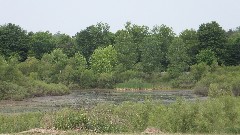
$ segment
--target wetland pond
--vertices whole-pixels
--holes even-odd
[[[55,96],[37,97],[28,99],[21,101],[12,101],[6,100],[0,101],[0,113],[18,113],[23,112],[52,111],[57,110],[64,107],[85,108],[92,107],[100,103],[112,103],[117,104],[121,103],[125,101],[142,102],[149,100],[158,102],[162,102],[164,104],[168,104],[174,102],[179,97],[191,102],[193,101],[206,99],[206,97],[201,97],[194,94],[192,90],[162,90],[140,91],[119,91],[111,89],[109,90],[101,90],[76,90],[71,92],[71,94],[62,96]]]

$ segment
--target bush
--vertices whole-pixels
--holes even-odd
[[[16,84],[10,82],[0,81],[0,100],[21,100],[27,97],[28,95],[27,89],[23,87]]]
[[[149,116],[149,126],[155,127],[160,129],[165,132],[182,133],[223,133],[238,132],[240,121],[239,116],[240,112],[238,111],[239,107],[239,100],[232,97],[221,97],[219,98],[210,99],[206,101],[191,103],[181,100],[179,100],[175,103],[168,106],[158,106],[154,107]]]
[[[129,70],[119,73],[117,72],[113,75],[116,76],[116,81],[119,82],[123,82],[128,81],[128,80],[137,78],[140,79],[144,78],[145,74],[145,73],[133,70]]]
[[[231,85],[224,83],[220,85],[216,83],[212,83],[214,84],[210,84],[208,94],[209,97],[217,97],[229,95],[232,95],[232,89]]]
[[[196,82],[196,81],[191,74],[187,73],[183,73],[182,75],[177,78],[170,81],[171,82],[171,86],[174,88],[184,88],[189,89],[193,87],[194,87],[194,86]]]
[[[126,127],[125,131],[132,132],[141,132],[145,130],[147,128],[149,119],[149,114],[151,111],[151,106],[147,103],[137,103],[129,102],[125,102],[121,104],[114,109],[115,114],[121,119],[122,119],[125,121]]]
[[[97,82],[97,78],[95,74],[92,70],[85,70],[81,73],[80,77],[80,81],[79,83],[81,88],[95,88],[97,83],[95,82]]]
[[[48,84],[42,81],[35,80],[31,80],[33,81],[29,86],[31,95],[34,96],[43,96],[50,95],[54,96],[68,94],[70,93],[70,91],[68,87],[64,85],[59,83],[60,84],[56,84],[52,83]]]
[[[115,82],[115,80],[112,73],[101,73],[98,78],[97,83],[98,83],[97,87],[100,88],[114,88]]]
[[[212,88],[211,89],[216,92],[219,93],[223,92],[223,93],[219,95],[221,95],[226,92],[227,90],[227,93],[231,92],[231,94],[238,95],[239,93],[240,75],[239,77],[240,71],[240,66],[235,66],[237,67],[225,67],[217,68],[214,72],[206,74],[196,85],[194,89],[197,94],[208,95],[208,93],[210,89],[210,85],[212,84]],[[215,89],[219,89],[220,90],[215,90]],[[226,91],[224,92],[222,91]]]
[[[87,125],[88,121],[86,117],[86,114],[84,112],[80,111],[78,111],[70,109],[64,109],[60,111],[55,114],[54,123],[54,127],[57,129],[65,130],[78,129],[85,129]]]
[[[100,104],[98,105],[88,112],[88,116],[89,120],[88,129],[95,132],[104,133],[104,132],[111,133],[118,133],[130,131],[128,129],[129,124],[128,121],[126,121],[119,116],[114,113],[114,108],[115,110],[116,106],[112,104]]]

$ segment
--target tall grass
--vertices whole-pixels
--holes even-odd
[[[149,90],[154,89],[153,85],[149,83],[142,81],[144,80],[138,79],[130,79],[130,80],[123,83],[120,83],[116,85],[116,88],[122,90]]]
[[[0,133],[14,133],[23,131],[38,127],[41,127],[41,120],[44,114],[42,113],[25,113],[23,114],[10,114],[12,115],[6,114],[0,114]]]
[[[240,133],[240,99],[235,97],[225,96],[226,97],[210,98],[205,101],[188,102],[180,99],[176,102],[169,105],[148,101],[142,103],[126,102],[118,105],[110,104],[100,104],[91,109],[86,110],[70,109],[64,109],[57,112],[49,113],[31,113],[7,115],[2,113],[0,116],[0,133],[9,133],[18,132],[32,128],[40,127],[60,129],[61,130],[71,130],[80,129],[88,132],[113,133],[140,133],[149,127],[153,127],[157,128],[163,132],[170,133]]]

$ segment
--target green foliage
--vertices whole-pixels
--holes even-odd
[[[100,133],[115,133],[124,132],[128,131],[128,124],[125,120],[120,118],[119,116],[114,113],[114,108],[115,110],[116,106],[112,104],[99,104],[90,111],[88,113],[89,122],[88,129],[90,129],[92,131]]]
[[[114,46],[117,52],[118,52],[117,56],[119,63],[123,65],[123,68],[130,69],[137,63],[138,55],[137,50],[137,46],[135,45],[133,40],[130,34],[125,30],[120,30],[118,31],[117,31],[115,35],[116,35],[116,44]]]
[[[239,112],[237,111],[238,107],[236,104],[239,99],[235,99],[231,97],[225,97],[223,98],[213,99],[202,102],[190,103],[180,100],[175,103],[168,106],[158,106],[153,109],[150,114],[149,118],[149,125],[161,129],[162,131],[169,132],[180,133],[178,132],[185,133],[224,133],[229,132],[229,127],[237,130],[236,126],[238,127]]]
[[[212,50],[216,55],[218,59],[217,59],[219,63],[223,63],[225,58],[224,59],[226,52],[226,48],[227,38],[226,33],[223,29],[217,22],[213,21],[214,22],[203,24],[201,24],[198,30],[198,32],[199,48],[198,46],[199,51],[206,50]]]
[[[29,86],[28,87],[30,88],[29,92],[30,92],[32,96],[44,96],[49,95],[56,96],[68,94],[70,93],[69,88],[64,85],[59,83],[60,84],[56,84],[52,83],[48,84],[42,81],[38,81],[36,80],[29,83],[28,84]]]
[[[225,64],[228,65],[235,65],[235,66],[240,64],[240,54],[239,56],[240,52],[240,32],[236,32],[238,33],[235,33],[229,37],[228,41],[227,56],[225,60]]]
[[[83,30],[82,30],[75,35],[76,40],[77,44],[77,49],[80,50],[81,54],[86,58],[88,64],[89,64],[89,60],[91,56],[95,49],[96,49],[99,47],[105,47],[113,43],[113,34],[109,31],[109,27],[110,28],[108,24],[100,23],[96,24],[98,25],[92,25]]]
[[[79,71],[84,70],[85,70],[87,66],[87,64],[86,59],[82,56],[84,55],[82,55],[78,52],[79,53],[75,53],[74,57],[72,57],[67,61],[68,63],[68,65],[73,66],[71,67],[75,70],[81,70]]]
[[[22,86],[20,86],[16,84],[10,82],[0,81],[0,100],[21,100],[28,96],[28,92],[27,92],[26,88],[25,88]]]
[[[34,72],[38,72],[38,69],[40,64],[39,60],[34,57],[28,57],[25,61],[20,63],[17,65],[19,70],[25,75],[28,76],[32,73]]]
[[[59,33],[54,34],[53,37],[56,43],[56,48],[58,48],[62,50],[63,50],[64,54],[65,54],[69,57],[73,57],[76,52],[76,44],[75,40],[68,35],[67,34],[63,34],[58,32]]]
[[[70,109],[64,109],[59,111],[55,114],[54,123],[55,124],[53,124],[56,129],[66,130],[77,129],[83,129],[87,126],[88,122],[87,117],[86,119],[86,114],[84,112],[80,111],[78,111]]]
[[[124,30],[120,30],[116,32],[116,40],[115,38],[116,44],[113,46],[115,46],[118,53],[118,56],[117,56],[119,63],[123,64],[124,68],[128,69],[132,69],[136,63],[141,62],[142,60],[142,54],[141,49],[142,43],[145,37],[147,37],[149,28],[146,26],[141,26],[134,24],[129,23],[131,22],[127,22]]]
[[[0,26],[0,54],[6,57],[9,57],[16,54],[20,56],[19,60],[22,61],[23,61],[27,58],[27,54],[29,50],[29,36],[28,36],[26,31],[21,28],[20,26],[10,23],[9,23],[2,26]]]
[[[141,47],[142,57],[142,62],[144,69],[145,72],[160,71],[161,71],[165,70],[166,66],[166,53],[168,46],[171,42],[174,36],[174,35],[171,29],[164,25],[160,25],[162,26],[155,26],[152,31],[152,34],[146,37],[143,42]]]
[[[43,115],[42,113],[25,113],[23,114],[10,114],[12,115],[4,114],[0,114],[0,133],[8,134],[9,133],[17,133],[23,131],[29,130],[35,128],[39,128],[40,126],[40,122]]]
[[[34,55],[37,59],[41,59],[45,52],[46,53],[50,53],[53,49],[54,51],[54,49],[56,45],[55,41],[52,35],[49,31],[45,31],[47,32],[39,32],[33,33],[30,37],[31,39],[30,43],[31,41],[31,51],[32,55]]]
[[[139,103],[125,102],[115,108],[114,110],[117,115],[122,119],[125,120],[128,127],[126,128],[130,131],[135,131],[140,132],[138,131],[143,131],[147,128],[149,119],[149,115],[151,108],[149,107],[151,106],[146,103],[143,104]]]
[[[217,97],[229,95],[232,95],[232,88],[231,84],[228,84],[224,83],[220,85],[216,83],[211,83],[209,87],[208,96],[211,97]]]
[[[239,90],[240,92],[239,85],[240,79],[239,75],[238,75],[240,71],[239,66],[235,66],[237,67],[225,67],[217,68],[214,72],[206,74],[200,81],[198,81],[194,89],[195,89],[196,93],[198,93],[204,95],[208,95],[209,90],[211,90],[211,94],[209,95],[230,95],[229,94],[239,95]],[[231,94],[230,92],[228,91],[231,91]]]
[[[168,73],[170,74],[170,77],[174,78],[180,76],[180,74],[188,69],[189,67],[188,63],[189,63],[190,58],[187,53],[187,49],[185,44],[184,44],[183,40],[179,38],[175,38],[170,46],[169,45],[167,57],[169,61]]]
[[[137,71],[133,70],[126,70],[126,71],[119,73],[116,72],[114,75],[116,77],[116,81],[118,82],[122,82],[127,81],[131,79],[139,78],[142,79],[145,74],[142,72]]]
[[[117,64],[117,53],[113,46],[111,45],[105,48],[100,48],[96,49],[91,57],[90,62],[92,70],[96,73],[108,73],[112,72]]]
[[[189,89],[193,88],[196,82],[196,79],[195,81],[194,76],[190,73],[188,72],[186,72],[184,73],[178,77],[174,79],[173,78],[170,82],[172,87],[175,88],[182,88]]]
[[[91,70],[85,70],[81,73],[80,78],[80,82],[77,83],[79,83],[81,88],[95,88],[96,86],[97,78],[95,73]]]
[[[115,83],[115,79],[112,73],[101,73],[98,78],[97,81],[97,87],[100,88],[114,88]]]
[[[127,81],[126,82],[117,84],[116,87],[118,89],[124,89],[122,90],[128,89],[133,90],[131,89],[136,90],[146,90],[153,89],[153,85],[149,83],[144,82],[143,80],[137,79],[131,79]]]
[[[216,63],[217,59],[216,56],[214,52],[210,50],[203,50],[198,53],[200,54],[197,54],[196,59],[197,59],[197,63],[201,63],[202,62],[207,64],[208,65],[212,65],[215,61]]]
[[[39,67],[40,78],[45,81],[49,83],[56,83],[60,82],[59,79],[59,75],[60,77],[63,69],[64,71],[65,66],[67,65],[67,61],[68,59],[67,55],[63,53],[61,49],[55,49],[49,54],[44,54],[40,62],[41,65]],[[50,67],[52,68],[49,68]]]
[[[198,47],[199,43],[198,38],[197,31],[196,31],[192,29],[188,29],[184,30],[184,31],[180,33],[179,38],[181,38],[186,46],[187,50],[187,53],[190,58],[190,60],[188,64],[191,65],[197,64],[196,63],[196,56],[198,52]]]

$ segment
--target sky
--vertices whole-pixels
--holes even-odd
[[[217,21],[225,30],[233,29],[240,26],[240,0],[0,0],[0,26],[9,23],[13,23],[18,25],[29,32],[31,31],[35,32],[40,31],[48,31],[55,33],[59,31],[73,36],[80,31],[91,25],[95,25],[99,22],[107,23],[110,27],[110,31],[115,32],[118,30],[123,29],[127,21],[129,21],[134,24],[141,25],[145,25],[151,28],[156,25],[164,24],[172,28],[177,35],[183,30],[192,28],[196,30],[198,29],[199,25],[213,21]]]

